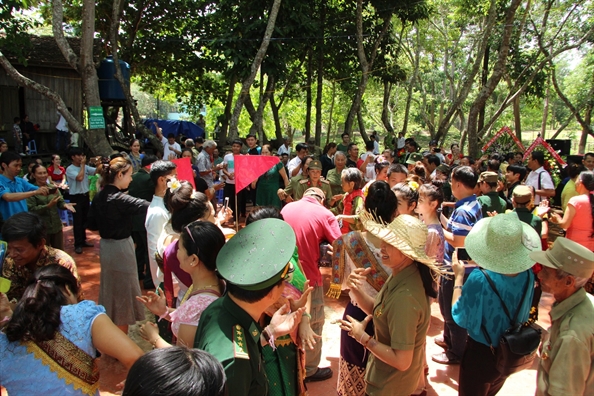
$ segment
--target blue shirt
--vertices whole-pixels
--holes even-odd
[[[467,236],[474,225],[483,217],[480,203],[478,201],[476,195],[472,195],[456,202],[454,210],[447,224],[446,230],[450,232],[455,236]],[[444,249],[444,260],[446,265],[451,265],[452,256],[455,248],[446,241]]]
[[[6,193],[20,193],[34,191],[38,190],[38,188],[27,181],[20,177],[15,177],[13,181],[1,174],[0,176],[0,212],[4,220],[5,220],[17,213],[24,212],[28,212],[27,204],[25,199],[13,202],[9,202],[1,198]]]
[[[80,194],[84,194],[89,192],[89,177],[83,177],[83,180],[79,182],[75,179],[80,171],[80,167],[72,164],[66,170],[66,175],[69,188],[69,193],[72,195]],[[96,169],[85,164],[85,176],[91,176],[95,174]]]
[[[485,328],[495,348],[498,346],[501,337],[507,329],[511,327],[511,322],[505,313],[500,301],[481,271],[476,270],[471,272],[463,287],[461,296],[452,308],[452,317],[457,324],[468,331],[468,335],[474,340],[488,346],[490,345],[481,329],[481,323]],[[512,318],[522,300],[522,305],[518,314],[517,322],[523,323],[528,320],[534,289],[534,275],[531,269],[512,277],[485,270],[494,283],[496,288],[503,300]],[[526,280],[528,276],[528,290],[526,294]]]

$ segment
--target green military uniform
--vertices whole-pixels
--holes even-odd
[[[507,206],[506,201],[499,196],[498,192],[492,191],[477,198],[477,199],[481,206],[483,217],[488,217],[487,212],[493,212],[495,211],[500,214],[505,212]]]
[[[266,396],[268,392],[268,382],[262,356],[262,344],[261,337],[263,330],[255,319],[236,303],[239,299],[228,293],[209,305],[202,314],[195,338],[194,347],[207,351],[220,361],[224,368],[227,378],[228,395],[236,396]],[[293,229],[285,222],[278,219],[263,219],[250,224],[230,239],[217,256],[217,271],[227,282],[244,290],[262,290],[275,285],[283,279],[288,279],[292,268],[290,261],[296,246],[296,239]],[[271,348],[267,345],[263,348]]]
[[[229,395],[266,395],[268,391],[266,374],[262,365],[260,336],[262,330],[252,317],[241,308],[227,295],[215,301],[202,313],[195,339],[194,347],[209,352],[221,362],[225,370]]]
[[[284,190],[285,193],[292,196],[294,191],[296,190],[298,184],[301,180],[306,179],[308,179],[301,174],[291,178],[289,184]]]
[[[542,229],[542,219],[539,217],[532,214],[528,208],[519,208],[519,207],[512,210],[517,213],[519,219],[523,222],[530,225],[540,236]]]
[[[292,195],[294,200],[298,200],[302,198],[305,192],[309,188],[313,186],[309,178],[307,179],[303,179],[298,182],[296,186],[295,190]],[[329,181],[321,179],[318,187],[324,192],[326,198],[325,201],[325,205],[329,206],[332,196],[332,192],[331,187]]]
[[[308,145],[308,155],[313,156],[315,160],[319,160],[322,154],[323,150],[318,146],[312,146]]]

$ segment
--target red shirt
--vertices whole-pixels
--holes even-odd
[[[54,165],[50,165],[47,169],[49,175],[52,180],[53,181],[57,182],[61,182],[63,180],[65,172],[65,168],[61,166],[60,165],[58,169],[59,173],[54,173]]]
[[[306,196],[300,200],[287,204],[281,211],[285,221],[292,227],[296,235],[299,258],[304,270],[306,278],[310,281],[310,286],[322,286],[322,277],[318,268],[318,264],[320,251],[319,247],[320,243],[325,242],[331,243],[342,235],[335,217],[330,211],[323,206],[314,197]]]

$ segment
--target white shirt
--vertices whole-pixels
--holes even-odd
[[[154,285],[159,285],[163,280],[163,275],[159,268],[155,258],[155,252],[157,252],[158,242],[165,225],[170,220],[170,214],[165,207],[163,197],[154,196],[149,207],[148,206],[145,222],[145,227],[147,231],[147,242],[149,257],[149,262],[152,278]]]
[[[300,157],[295,157],[289,161],[287,167],[288,167],[289,175],[288,174],[289,179],[292,177],[299,175],[302,173],[302,169],[299,169],[298,174],[297,172],[294,176],[292,173],[295,168],[299,167],[302,161]]]
[[[541,189],[539,190],[555,189],[554,184],[550,175],[542,166],[536,170],[529,173],[526,180],[526,185],[533,187],[535,191]],[[534,204],[539,204],[543,198],[539,195],[535,194],[534,200]],[[540,180],[540,189],[539,186],[539,178]]]
[[[280,146],[277,152],[278,157],[279,156],[283,154],[288,154],[290,158],[290,156],[291,148],[286,146],[285,144],[284,144]]]
[[[229,153],[224,156],[223,162],[227,167],[227,171],[230,175],[235,173],[234,166],[234,155],[233,153]],[[226,184],[235,184],[235,179],[233,178],[234,179],[227,178],[225,181]]]
[[[56,129],[64,132],[68,132],[68,124],[66,120],[62,115],[60,112],[57,112],[60,118],[57,125],[56,124]]]
[[[164,137],[161,139],[161,143],[162,143],[164,147],[164,151],[163,160],[169,160],[169,156],[170,154],[174,154],[175,158],[178,158],[177,154],[172,150],[169,149],[169,146],[172,146],[175,150],[180,151],[181,151],[181,147],[176,141],[173,145],[169,144],[168,139]]]
[[[380,154],[379,146],[379,142],[375,140],[374,141],[374,145],[373,154],[378,155]]]
[[[401,149],[405,147],[405,143],[406,139],[403,137],[397,139],[397,149]]]

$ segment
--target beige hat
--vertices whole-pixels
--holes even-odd
[[[324,192],[320,188],[314,187],[310,187],[304,192],[303,196],[318,196],[322,201],[326,199]]]
[[[437,273],[443,273],[443,270],[440,269],[437,262],[426,254],[425,248],[428,232],[427,226],[420,220],[412,216],[403,214],[397,217],[389,224],[378,223],[369,212],[365,211],[359,214],[359,218],[367,231],[389,244],[395,247],[401,252],[408,257],[429,267]]]
[[[498,174],[494,172],[488,171],[484,172],[482,172],[479,177],[478,182],[497,183],[498,181]]]
[[[576,242],[563,237],[560,237],[555,240],[553,247],[544,252],[534,252],[530,254],[530,258],[547,267],[562,270],[572,275],[583,278],[590,278],[594,271],[594,252]]]
[[[512,195],[515,202],[519,204],[525,204],[529,202],[532,198],[532,191],[529,186],[523,185],[519,185],[514,188]]]

